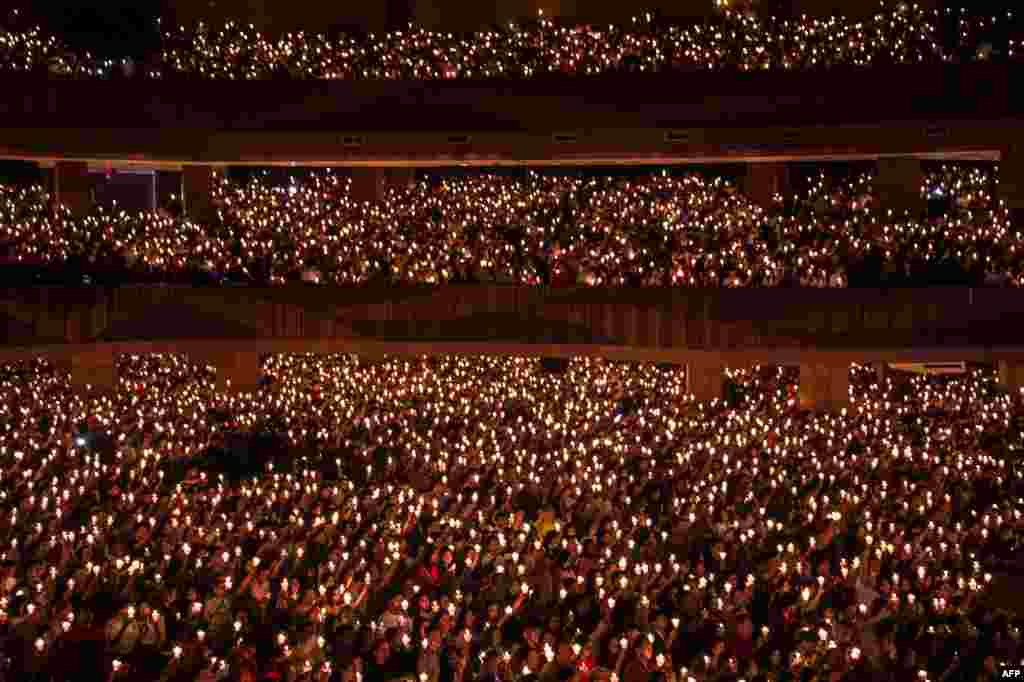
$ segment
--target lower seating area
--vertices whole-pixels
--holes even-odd
[[[985,679],[1020,659],[1020,591],[1013,577],[1022,526],[1021,448],[1024,398],[1001,387],[992,368],[966,366],[942,377],[850,366],[851,403],[840,413],[801,412],[797,373],[778,367],[730,368],[724,398],[700,403],[687,396],[684,368],[577,358],[552,374],[539,358],[270,355],[263,364],[267,380],[252,394],[219,393],[213,370],[176,355],[120,356],[118,389],[103,397],[83,397],[72,390],[67,372],[39,360],[0,367],[0,639],[5,673],[16,679],[219,680],[563,679],[768,680],[798,679],[893,680]]]

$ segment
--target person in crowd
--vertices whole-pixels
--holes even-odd
[[[924,188],[947,202],[946,212],[931,216],[882,216],[875,210],[869,173],[830,183],[815,178],[810,193],[798,193],[787,212],[757,206],[722,178],[659,173],[640,178],[529,175],[525,180],[487,174],[427,181],[392,191],[381,203],[355,201],[347,177],[320,171],[282,188],[257,177],[243,184],[218,176],[212,190],[219,208],[219,224],[203,225],[154,213],[112,214],[103,210],[85,217],[49,214],[43,188],[0,187],[0,225],[13,258],[32,265],[32,276],[74,272],[75,286],[94,274],[88,260],[127,251],[116,272],[104,269],[105,282],[147,278],[187,282],[206,280],[243,284],[375,285],[434,285],[467,281],[537,286],[806,287],[969,285],[1024,286],[1024,240],[995,198],[993,169],[946,165],[929,173]],[[9,277],[26,277],[16,268]]]
[[[122,384],[114,396],[87,398],[72,393],[66,374],[41,361],[0,367],[0,533],[0,669],[11,679],[63,680],[73,668],[76,678],[114,680],[487,680],[669,680],[677,682],[753,679],[981,679],[1023,657],[1018,608],[999,575],[1021,544],[1023,483],[1012,453],[1023,444],[1024,397],[1001,391],[990,369],[937,379],[891,372],[881,386],[873,367],[851,366],[852,403],[843,414],[802,412],[791,395],[798,378],[787,368],[730,369],[733,399],[700,404],[686,396],[684,370],[577,358],[564,376],[543,373],[538,360],[525,358],[388,358],[370,363],[350,356],[283,356],[267,359],[276,381],[242,397],[219,394],[210,375],[177,356],[126,356],[120,359]],[[231,428],[257,433],[273,424],[285,429],[287,451],[235,481],[205,469],[201,453]],[[353,464],[325,474],[339,442]]]
[[[982,3],[941,10],[900,1],[884,3],[869,20],[778,12],[778,2],[733,1],[716,3],[714,15],[693,23],[672,23],[652,12],[640,12],[624,25],[567,25],[544,15],[467,35],[412,27],[360,37],[313,30],[267,35],[241,20],[215,27],[203,22],[190,27],[162,27],[158,54],[126,54],[120,59],[103,58],[78,50],[12,12],[7,18],[0,43],[0,69],[16,72],[41,72],[54,77],[85,79],[145,78],[150,79],[194,78],[244,80],[316,79],[429,80],[555,77],[588,77],[609,73],[646,73],[662,71],[816,70],[834,68],[867,68],[890,64],[941,64],[980,61],[1014,61],[1020,58],[1022,31],[1013,10],[986,11]]]

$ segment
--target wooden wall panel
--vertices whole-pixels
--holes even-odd
[[[1011,345],[1024,340],[1024,298],[1016,291],[951,289],[890,291],[862,290],[824,291],[786,290],[736,291],[562,291],[483,285],[444,288],[434,292],[359,292],[310,289],[271,292],[165,287],[137,287],[70,294],[57,289],[7,290],[0,292],[3,313],[32,327],[37,338],[79,343],[98,337],[113,321],[141,320],[161,306],[177,306],[183,311],[182,337],[188,337],[188,310],[196,310],[196,319],[224,320],[226,327],[250,327],[256,337],[294,338],[345,335],[358,320],[404,323],[410,328],[434,329],[430,323],[482,316],[545,320],[555,325],[582,327],[617,344],[651,348],[721,349],[789,345],[834,347],[935,344]]]

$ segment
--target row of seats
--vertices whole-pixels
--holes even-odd
[[[577,358],[554,374],[536,358],[357,358],[353,356],[270,355],[263,368],[272,381],[248,395],[219,394],[211,370],[175,355],[121,356],[118,389],[103,397],[77,395],[65,374],[42,361],[0,367],[0,661],[6,679],[375,681],[559,680],[708,682],[726,680],[984,680],[1021,663],[1019,596],[1009,579],[1024,527],[1020,462],[1024,401],[999,389],[989,368],[937,379],[851,366],[851,404],[841,414],[803,413],[794,399],[798,377],[784,367],[730,369],[728,399],[699,404],[687,396],[684,369]]]
[[[19,72],[42,72],[72,78],[105,78],[127,76],[158,78],[178,76],[241,80],[275,78],[314,79],[523,79],[549,75],[588,76],[609,73],[646,73],[670,70],[788,70],[990,60],[1017,60],[1021,57],[1024,29],[1011,11],[994,16],[932,11],[905,2],[887,3],[867,21],[835,16],[801,17],[785,20],[726,10],[700,23],[678,24],[643,12],[627,25],[560,25],[547,17],[464,35],[415,28],[361,37],[328,35],[314,31],[265,36],[253,26],[233,21],[217,29],[201,23],[193,29],[181,27],[163,32],[161,53],[139,64],[129,59],[103,59],[73,50],[38,27],[10,28],[0,34],[0,69]]]
[[[992,168],[949,166],[934,169],[920,189],[932,207],[929,215],[891,215],[873,187],[869,173],[833,182],[816,176],[807,188],[767,208],[756,205],[725,178],[667,172],[629,178],[550,175],[437,177],[390,190],[382,201],[368,202],[354,198],[349,177],[333,172],[316,172],[279,184],[257,177],[242,183],[217,175],[211,192],[217,211],[204,224],[162,211],[135,213],[102,209],[84,217],[50,209],[50,198],[41,187],[0,187],[0,240],[6,247],[7,277],[23,272],[38,278],[107,278],[113,282],[144,280],[281,284],[300,281],[322,284],[496,282],[536,285],[719,287],[811,286],[822,287],[969,284],[977,286],[1017,286],[1024,282],[1024,244],[1009,215],[994,198],[995,176]]]

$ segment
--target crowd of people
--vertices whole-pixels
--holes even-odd
[[[1020,618],[1012,601],[992,602],[1000,569],[1019,547],[1022,522],[1021,448],[1024,400],[997,387],[991,369],[938,379],[851,366],[851,404],[839,414],[803,412],[795,399],[797,376],[786,368],[730,369],[724,399],[699,404],[686,395],[684,369],[575,358],[564,374],[546,372],[538,358],[268,356],[263,367],[269,380],[253,394],[219,394],[211,369],[177,355],[121,356],[119,386],[112,396],[73,393],[66,373],[41,360],[0,368],[0,672],[6,680],[221,680],[486,682],[517,680],[724,682],[772,680],[989,680],[1001,666],[1021,665]],[[214,463],[236,459],[238,434],[278,433],[283,447],[255,471],[214,469]]]
[[[125,75],[158,78],[180,75],[218,79],[428,79],[530,78],[550,74],[586,76],[606,73],[720,69],[747,70],[864,67],[881,64],[942,63],[995,59],[1019,60],[1024,30],[1011,10],[992,17],[948,9],[945,13],[902,2],[883,4],[872,18],[860,21],[837,16],[783,19],[727,9],[706,20],[690,24],[671,23],[643,12],[628,25],[563,25],[542,16],[521,24],[512,24],[464,35],[413,27],[378,35],[328,35],[309,30],[269,37],[250,25],[231,22],[217,29],[202,23],[193,28],[175,27],[164,31],[161,54],[138,66],[131,59],[111,60],[76,53],[36,27],[20,28],[16,16],[9,17],[10,26],[0,36],[0,67],[19,72],[43,71],[61,77],[107,78]]]
[[[994,169],[951,165],[935,168],[921,189],[935,209],[930,215],[896,216],[881,210],[867,173],[843,179],[813,178],[809,186],[767,208],[756,205],[725,178],[664,172],[636,177],[541,175],[474,175],[425,178],[407,187],[392,188],[382,201],[366,202],[352,196],[349,177],[328,170],[278,184],[258,177],[242,183],[217,175],[212,195],[219,214],[203,224],[164,211],[136,213],[104,209],[82,218],[51,210],[49,196],[42,187],[0,186],[0,240],[8,266],[33,264],[66,276],[83,271],[95,279],[106,272],[118,282],[130,277],[281,284],[303,280],[325,284],[487,282],[535,285],[730,287],[769,286],[845,287],[950,284],[1017,286],[1024,284],[1024,246],[1007,213],[996,200]]]

